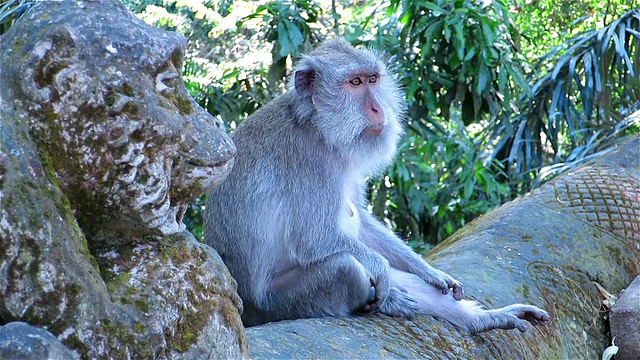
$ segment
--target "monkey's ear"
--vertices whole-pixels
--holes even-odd
[[[311,69],[300,69],[295,71],[294,78],[294,83],[295,89],[299,94],[310,95],[315,95],[315,70]]]

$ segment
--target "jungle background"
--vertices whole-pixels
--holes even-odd
[[[476,217],[611,149],[622,138],[640,132],[640,9],[638,0],[499,0],[337,1],[124,0],[125,5],[148,24],[183,34],[190,40],[182,73],[192,97],[211,114],[223,120],[231,133],[247,116],[286,90],[286,81],[296,60],[321,40],[341,35],[353,44],[383,50],[405,89],[408,105],[407,120],[397,159],[382,178],[370,179],[370,209],[419,252],[425,252]],[[37,1],[29,0],[0,0],[0,35],[4,32]],[[206,202],[204,196],[191,204],[184,220],[189,230],[202,239],[202,214]]]

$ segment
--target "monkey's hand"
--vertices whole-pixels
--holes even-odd
[[[392,286],[390,289],[387,299],[383,303],[380,308],[380,312],[392,316],[396,316],[408,318],[413,318],[418,311],[417,304],[411,296],[403,289],[398,287]]]
[[[421,274],[417,274],[426,282],[432,285],[441,290],[443,295],[447,295],[449,293],[449,289],[453,291],[453,298],[456,300],[460,300],[463,298],[464,294],[463,288],[461,283],[446,273],[440,270],[434,268],[429,265],[427,271]]]

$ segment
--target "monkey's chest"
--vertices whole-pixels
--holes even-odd
[[[360,216],[357,208],[352,200],[347,198],[343,203],[339,216],[338,223],[341,230],[346,234],[351,237],[355,238],[359,238],[360,220]]]

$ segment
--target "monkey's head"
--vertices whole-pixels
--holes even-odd
[[[294,71],[292,86],[297,96],[297,112],[300,121],[310,121],[317,129],[327,144],[342,152],[368,174],[378,171],[390,163],[395,154],[397,142],[402,132],[401,121],[404,116],[406,105],[404,96],[394,74],[390,72],[381,53],[367,49],[356,49],[343,39],[337,38],[326,42],[302,59]]]

